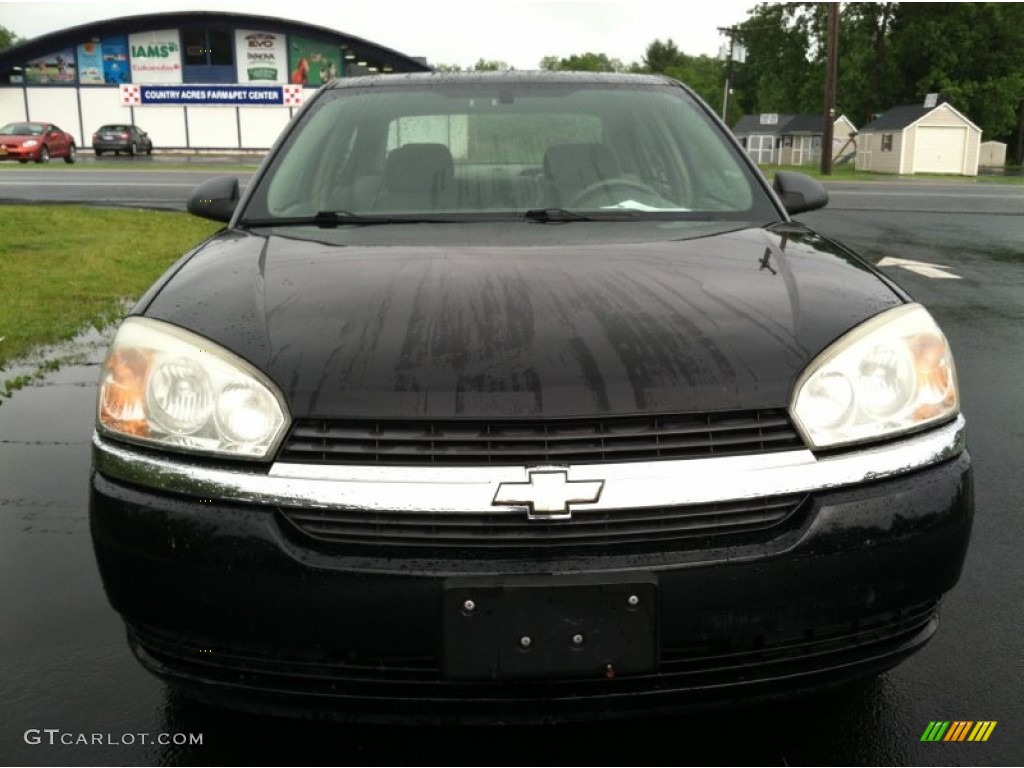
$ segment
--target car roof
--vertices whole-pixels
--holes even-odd
[[[619,85],[680,85],[677,81],[662,75],[604,72],[527,71],[511,70],[505,71],[470,72],[442,72],[387,74],[362,77],[340,78],[322,87],[331,90],[365,86],[371,84],[375,87],[421,85],[425,87],[444,83],[575,84],[585,83]]]

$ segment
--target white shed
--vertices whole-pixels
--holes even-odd
[[[978,172],[981,136],[982,130],[947,102],[933,106],[920,106],[914,105],[894,107],[861,129],[858,134],[855,166],[857,170],[899,174],[936,173],[975,176]]]
[[[1002,169],[1006,164],[1007,145],[1002,142],[990,141],[980,143],[980,152],[979,167],[983,168],[998,169]]]
[[[771,164],[799,166],[820,164],[824,134],[825,119],[822,114],[763,114],[745,116],[731,129],[753,160],[762,165]],[[848,118],[841,116],[835,119],[833,130],[833,161],[851,152],[856,129]]]

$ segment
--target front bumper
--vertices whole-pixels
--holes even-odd
[[[19,147],[14,148],[3,148],[3,151],[0,151],[0,161],[7,160],[26,162],[38,160],[40,147],[30,149],[26,149]]]
[[[700,525],[673,524],[668,533],[604,524],[605,535],[565,536],[574,524],[595,526],[594,519],[531,523],[472,538],[463,531],[488,514],[519,514],[522,510],[468,510],[473,483],[465,470],[406,476],[404,484],[379,468],[343,481],[324,468],[277,467],[251,483],[252,497],[241,495],[231,467],[192,466],[95,438],[91,509],[94,543],[108,597],[127,622],[132,647],[145,666],[196,696],[261,711],[303,711],[364,719],[473,720],[558,720],[646,713],[772,696],[826,685],[889,668],[925,643],[935,630],[938,600],[956,583],[965,555],[973,511],[970,459],[962,449],[962,421],[934,433],[902,442],[867,478],[815,459],[797,474],[807,456],[773,455],[774,472],[728,458],[699,464],[704,482],[656,482],[647,467],[571,466],[570,476],[611,476],[598,505],[609,520],[623,515],[622,502],[646,486],[645,500],[660,499],[652,514],[686,522],[679,509],[699,509]],[[784,499],[782,514],[732,510],[743,499]],[[433,503],[430,524],[417,517],[394,536],[395,519],[423,513]],[[456,535],[444,525],[452,518],[462,521]],[[704,497],[717,485],[716,508]],[[754,477],[769,490],[757,497]]]

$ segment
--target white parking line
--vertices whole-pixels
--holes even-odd
[[[878,262],[876,266],[880,267],[899,267],[926,277],[937,279],[961,279],[959,276],[951,272],[951,268],[941,265],[918,261],[902,259],[891,257],[885,257]]]

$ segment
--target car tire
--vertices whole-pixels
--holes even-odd
[[[47,146],[43,145],[40,149],[36,162],[38,164],[43,164],[48,163],[50,158],[49,151]]]
[[[98,157],[102,156],[103,152],[103,151],[98,149],[94,149],[95,155]]]
[[[153,152],[153,148],[150,144],[146,151],[147,156],[151,156]]]
[[[77,156],[77,150],[74,144],[70,144],[68,150],[68,154],[64,158],[65,163],[72,164],[76,162]]]
[[[133,142],[129,145],[128,152],[128,156],[135,156],[137,153],[137,146],[135,142]]]

